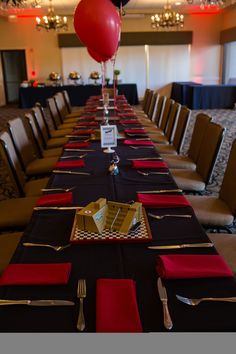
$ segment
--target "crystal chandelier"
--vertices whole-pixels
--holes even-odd
[[[0,8],[4,9],[11,8],[22,8],[31,7],[36,8],[40,7],[41,0],[31,0],[33,1],[27,0],[0,0]]]
[[[164,6],[164,11],[160,13],[157,13],[151,16],[151,27],[154,29],[158,29],[162,28],[167,29],[182,28],[184,24],[184,15],[174,11],[172,11],[171,5],[169,5],[167,0],[167,4],[168,5]]]
[[[48,30],[46,31],[53,30],[60,31],[60,29],[63,29],[65,31],[69,30],[68,29],[67,17],[65,16],[62,17],[55,14],[54,9],[52,5],[52,0],[49,0],[50,4],[48,9],[48,13],[47,15],[42,17],[43,18],[37,17],[36,18],[36,28],[37,30],[41,30],[41,28]]]
[[[216,6],[221,7],[225,5],[226,1],[227,0],[200,0],[200,8],[203,9],[212,7]],[[191,5],[194,3],[194,0],[187,0],[187,3]]]

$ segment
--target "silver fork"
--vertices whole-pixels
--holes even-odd
[[[211,297],[205,298],[193,299],[184,297],[176,294],[176,296],[180,301],[185,303],[186,304],[194,306],[199,304],[200,302],[205,301],[217,301],[232,302],[236,302],[236,297],[217,298],[213,298]]]
[[[166,217],[170,217],[185,218],[191,218],[192,216],[193,215],[183,214],[171,214],[157,215],[150,213],[148,213],[148,215],[154,218],[160,220],[158,219],[162,219]]]
[[[138,173],[144,176],[155,175],[167,175],[170,173],[168,172],[146,172],[138,170],[137,169],[137,173]]]
[[[153,146],[141,146],[137,147],[135,146],[130,146],[130,148],[137,149],[148,148],[152,149],[155,147]]]
[[[63,191],[68,192],[76,188],[76,186],[69,188],[44,188],[40,190],[44,192],[47,191]]]
[[[77,328],[79,331],[83,331],[85,328],[85,322],[83,310],[83,301],[86,296],[86,280],[84,279],[79,279],[78,283],[77,292],[77,298],[79,298],[80,302],[80,306],[78,319],[77,324]]]
[[[31,243],[29,243],[25,242],[24,244],[23,242],[23,246],[30,247],[46,247],[51,248],[56,251],[61,251],[70,246],[70,244],[65,245],[61,246],[55,246],[48,244]]]

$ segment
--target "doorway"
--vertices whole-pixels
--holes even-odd
[[[21,81],[27,80],[26,57],[25,50],[1,50],[1,57],[3,77],[4,87],[5,90],[6,104],[17,104],[19,100],[19,89]]]

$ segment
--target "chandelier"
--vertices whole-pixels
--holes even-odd
[[[4,9],[11,8],[24,8],[29,7],[38,8],[42,6],[40,6],[41,0],[5,0],[0,0],[0,8]]]
[[[168,5],[164,6],[164,11],[160,13],[155,14],[151,16],[151,27],[154,29],[158,29],[163,28],[170,29],[177,28],[175,29],[182,28],[184,24],[184,15],[174,11],[172,11],[171,5],[169,5],[167,0],[167,4]]]
[[[36,18],[36,28],[37,30],[41,30],[41,28],[48,30],[46,31],[53,30],[60,31],[60,29],[63,29],[65,31],[69,30],[68,29],[67,17],[65,16],[62,17],[55,14],[54,9],[52,5],[52,0],[49,0],[50,4],[48,9],[48,13],[47,15],[42,17],[43,18],[37,17]]]
[[[226,3],[226,0],[200,0],[200,8],[203,9],[212,7],[216,6],[220,7],[225,5],[224,4]],[[194,0],[187,0],[187,3],[191,5],[194,3]]]

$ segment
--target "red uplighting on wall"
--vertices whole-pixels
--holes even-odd
[[[34,77],[36,77],[36,73],[33,69],[31,72],[31,76]]]

